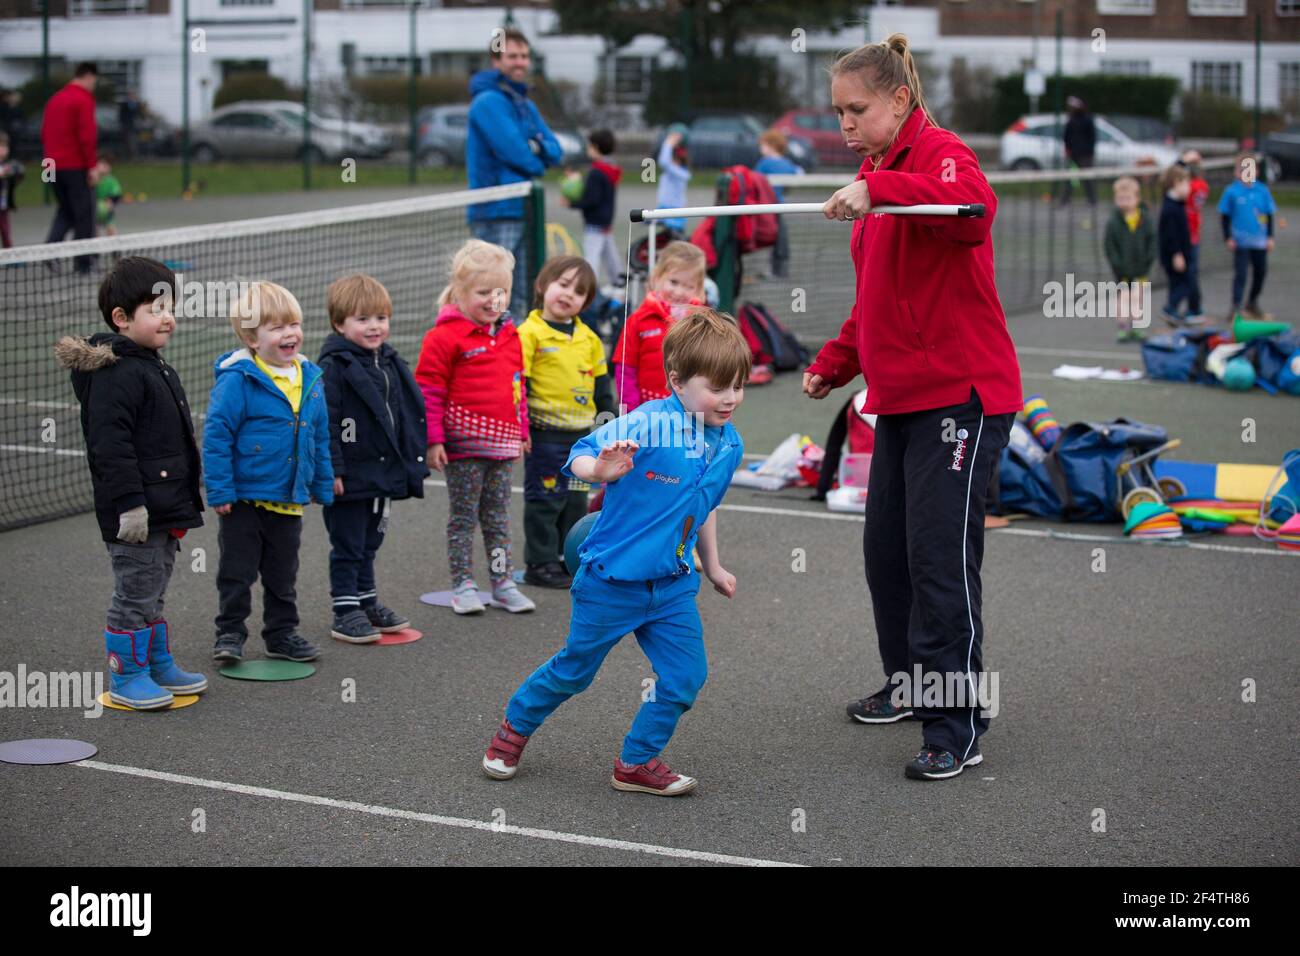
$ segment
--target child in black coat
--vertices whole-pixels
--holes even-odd
[[[187,399],[177,373],[160,355],[176,328],[171,301],[177,278],[162,262],[133,255],[119,260],[101,282],[98,297],[102,317],[112,331],[85,338],[65,336],[54,347],[60,364],[71,371],[72,384],[81,408],[81,422],[94,493],[95,511],[114,574],[114,589],[105,629],[111,701],[132,709],[149,710],[171,706],[174,694],[199,694],[208,687],[203,674],[185,672],[175,663],[162,605],[182,536],[203,524],[199,455]]]
[[[1162,314],[1168,324],[1176,327],[1191,324],[1179,311],[1191,293],[1191,276],[1188,265],[1192,250],[1190,229],[1188,224],[1186,202],[1190,192],[1190,176],[1186,167],[1172,166],[1162,175],[1161,184],[1164,195],[1158,222],[1158,244],[1159,258],[1169,280],[1168,298]]]
[[[370,276],[356,274],[335,281],[328,289],[328,313],[333,332],[325,340],[318,363],[323,370],[330,425],[332,462],[335,476],[334,503],[323,510],[331,542],[330,571],[334,618],[332,637],[350,643],[374,643],[385,633],[401,631],[410,621],[378,602],[373,561],[385,535],[391,500],[423,496],[423,482],[430,472],[425,459],[425,400],[407,365],[387,342],[392,301],[383,285]]]
[[[622,170],[609,162],[616,148],[614,134],[607,129],[595,129],[588,137],[587,153],[592,165],[587,174],[580,197],[569,200],[570,206],[581,211],[584,223],[583,256],[597,273],[604,273],[608,282],[621,285],[624,279],[622,265],[612,231],[617,189]]]

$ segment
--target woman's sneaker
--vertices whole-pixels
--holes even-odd
[[[517,773],[519,760],[529,737],[518,734],[506,719],[504,719],[488,747],[482,762],[483,771],[494,779],[503,780],[510,779]]]
[[[892,703],[890,691],[881,691],[876,694],[849,704],[846,709],[849,716],[857,722],[871,724],[890,723],[913,718],[913,711],[910,707],[904,708],[897,707]]]
[[[213,660],[220,662],[240,662],[243,658],[242,648],[246,639],[244,635],[232,633],[226,633],[218,636],[215,643],[213,653]]]
[[[982,757],[977,746],[972,748],[970,753],[963,762],[952,753],[943,749],[926,745],[905,768],[905,776],[912,779],[925,780],[934,780],[950,778],[959,774],[968,766],[974,766],[982,763]]]
[[[480,598],[477,586],[472,580],[467,580],[455,588],[452,593],[451,606],[455,613],[462,615],[483,613],[485,607]]]
[[[392,633],[403,630],[410,626],[410,620],[381,604],[377,603],[371,606],[362,608],[370,625],[377,629],[382,633]]]
[[[697,787],[697,779],[673,771],[665,762],[656,757],[644,764],[632,765],[625,764],[617,758],[610,784],[617,790],[629,792],[643,792],[663,796],[679,796],[690,792]]]
[[[493,602],[511,613],[517,613],[530,612],[536,609],[535,603],[521,592],[513,580],[507,579],[493,582],[492,596]]]
[[[372,625],[366,613],[354,606],[351,610],[334,616],[330,637],[340,641],[356,644],[367,644],[377,642],[382,635],[378,629]]]
[[[266,656],[270,658],[281,659],[299,662],[306,662],[314,660],[319,656],[319,648],[313,645],[296,633],[272,640],[266,638]]]

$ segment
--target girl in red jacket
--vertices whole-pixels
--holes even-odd
[[[840,58],[832,69],[831,96],[847,144],[865,159],[854,183],[836,192],[823,208],[827,219],[855,220],[850,247],[856,274],[856,302],[838,338],[827,343],[804,375],[804,393],[818,400],[862,373],[869,387],[864,413],[877,415],[874,455],[869,478],[864,546],[866,573],[886,681],[884,689],[849,706],[849,716],[862,723],[887,723],[915,716],[923,722],[924,747],[904,771],[909,778],[942,780],[982,761],[977,740],[987,727],[988,695],[982,695],[981,567],[985,492],[1022,401],[1018,363],[995,287],[991,226],[998,203],[971,149],[952,133],[937,127],[928,111],[906,36],[894,34],[886,42],[864,46]],[[872,205],[984,203],[985,218],[871,215]],[[944,689],[938,701],[921,693],[928,681]]]
[[[619,403],[630,411],[645,402],[668,397],[672,393],[664,372],[663,342],[669,328],[693,307],[703,304],[705,293],[706,260],[702,249],[683,241],[668,243],[659,254],[649,282],[646,300],[629,318],[611,354],[615,387]]]
[[[482,522],[484,542],[489,559],[493,602],[513,613],[535,610],[535,604],[520,592],[513,579],[509,527],[512,462],[530,448],[526,402],[522,384],[523,362],[518,335],[506,310],[510,300],[514,255],[498,246],[476,239],[468,241],[453,258],[451,282],[439,297],[440,310],[434,327],[424,337],[415,375],[425,397],[430,467],[446,472],[449,495],[448,546],[452,585],[452,609],[458,614],[483,613],[484,607],[472,575],[472,546],[476,519]]]

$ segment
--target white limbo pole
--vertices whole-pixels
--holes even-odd
[[[825,203],[778,203],[774,204],[728,205],[630,210],[630,220],[635,222],[680,218],[758,215],[767,214],[821,214]],[[949,216],[967,218],[984,218],[986,205],[980,203],[964,204],[922,204],[907,206],[877,206],[870,209],[868,214],[914,215],[925,216]],[[651,242],[651,263],[653,268],[653,242]]]

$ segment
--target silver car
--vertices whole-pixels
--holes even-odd
[[[225,159],[302,159],[304,151],[301,104],[275,102],[245,101],[215,109],[206,119],[192,126],[190,137],[192,158],[197,162],[204,163]],[[306,147],[308,157],[313,163],[333,162],[341,159],[381,155],[388,150],[386,144],[379,147],[365,138],[360,124],[343,125],[342,121],[312,115],[310,142]]]

